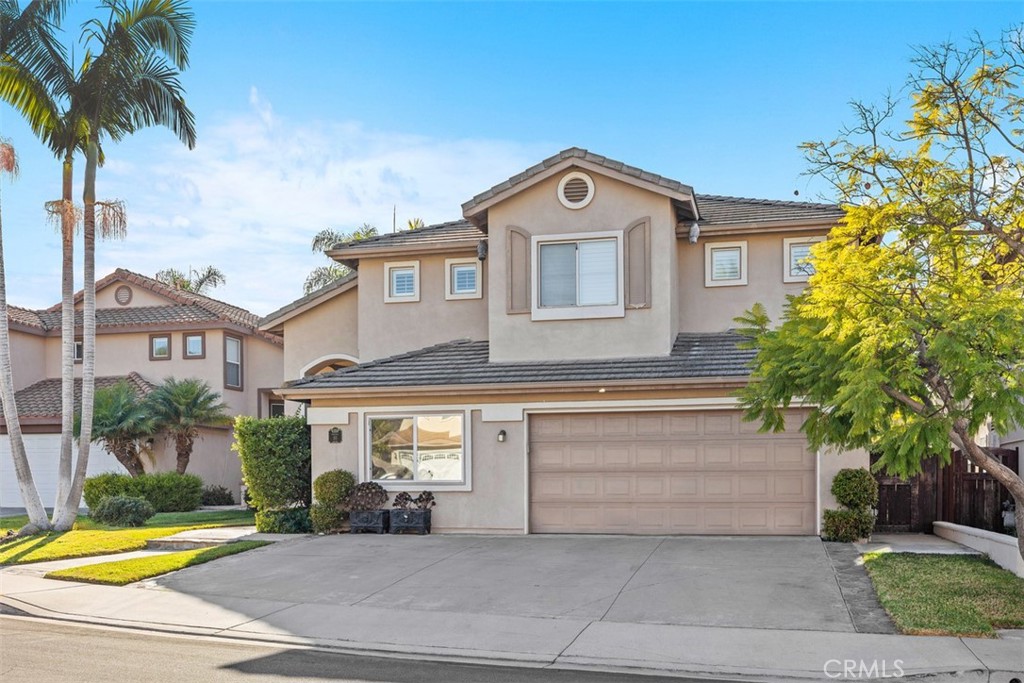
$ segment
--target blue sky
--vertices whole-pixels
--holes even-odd
[[[99,175],[99,197],[124,199],[130,214],[127,240],[100,244],[97,268],[101,275],[122,266],[150,274],[163,267],[218,265],[229,281],[213,294],[263,314],[299,296],[304,276],[323,260],[308,249],[311,236],[322,227],[350,229],[366,221],[389,230],[394,205],[400,225],[413,216],[433,223],[460,217],[459,203],[562,148],[576,145],[691,184],[698,192],[782,199],[817,199],[825,187],[807,176],[797,145],[805,140],[832,136],[849,117],[850,99],[875,101],[904,83],[913,46],[963,38],[974,30],[989,38],[1024,20],[1024,2],[698,3],[474,3],[194,2],[198,25],[184,82],[199,125],[199,145],[189,153],[165,130],[146,131],[106,151],[109,162]],[[59,195],[60,169],[10,109],[0,104],[0,134],[13,140],[20,153],[23,174],[15,184],[3,183],[3,216],[10,302],[45,307],[59,300],[59,240],[43,218],[42,203]],[[68,31],[94,11],[86,1],[75,8]]]

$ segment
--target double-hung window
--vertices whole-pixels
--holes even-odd
[[[241,338],[229,335],[224,335],[224,385],[226,389],[243,390],[243,343]]]
[[[552,320],[582,318],[622,317],[624,313],[623,298],[623,261],[621,232],[600,232],[567,236],[533,237],[535,272],[532,314],[533,320]]]
[[[385,263],[385,302],[389,303],[406,302],[416,302],[420,301],[419,284],[419,262],[414,260],[409,262],[393,262]]]
[[[783,261],[784,274],[783,281],[787,283],[806,282],[815,271],[810,252],[812,246],[816,243],[825,240],[823,236],[801,238],[784,238],[783,243]]]
[[[705,247],[705,287],[711,287],[747,285],[747,242],[706,242]]]
[[[386,484],[404,484],[415,485],[428,482],[432,486],[451,488],[467,488],[469,484],[465,413],[445,414],[395,415],[372,416],[367,419],[368,449],[366,464],[371,479]]]

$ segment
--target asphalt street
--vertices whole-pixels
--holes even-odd
[[[102,683],[126,681],[255,683],[287,681],[346,681],[354,683],[570,683],[686,683],[687,679],[546,669],[533,669],[419,661],[412,659],[379,658],[313,650],[234,642],[221,639],[157,634],[141,631],[88,626],[12,616],[0,616],[0,681],[7,683]]]

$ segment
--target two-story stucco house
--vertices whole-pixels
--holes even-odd
[[[284,337],[286,385],[279,393],[288,400],[306,402],[313,441],[313,474],[344,467],[393,491],[430,489],[438,496],[433,525],[439,530],[522,533],[817,534],[833,474],[842,467],[867,465],[867,453],[826,454],[811,451],[799,430],[801,411],[794,410],[785,433],[763,434],[741,418],[733,392],[748,381],[750,352],[738,349],[733,318],[759,301],[777,318],[787,295],[799,292],[808,278],[807,250],[843,215],[836,206],[703,195],[687,185],[573,147],[475,196],[462,206],[464,220],[338,245],[329,254],[356,273],[267,316],[261,329]]]
[[[120,269],[97,281],[96,387],[110,386],[126,378],[141,396],[169,377],[203,379],[221,395],[231,414],[267,415],[284,407],[271,393],[281,383],[283,350],[281,337],[258,330],[258,315],[209,297],[175,289],[147,276]],[[61,422],[61,305],[42,310],[9,307],[9,319],[16,398],[34,479],[45,505],[52,505],[55,498]],[[199,475],[206,484],[226,486],[239,500],[241,475],[238,455],[231,451],[232,431],[230,427],[202,429],[187,471]],[[5,423],[0,421],[0,507],[21,507],[21,498],[13,468]],[[147,471],[175,470],[174,444],[158,436],[152,445],[152,454],[142,458]],[[90,451],[89,474],[125,469],[98,444]],[[75,295],[78,334],[81,330],[82,292]],[[76,376],[80,376],[81,343],[76,343]],[[75,386],[76,404],[81,400],[80,380]]]

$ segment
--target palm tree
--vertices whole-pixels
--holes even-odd
[[[197,379],[176,380],[172,376],[145,398],[146,409],[153,417],[159,430],[167,432],[174,441],[177,458],[177,471],[180,475],[186,471],[191,456],[194,443],[200,427],[209,427],[229,424],[232,420],[227,413],[227,405],[220,401],[221,396],[204,381]]]
[[[365,222],[363,225],[349,233],[342,232],[331,228],[326,228],[317,233],[311,242],[311,251],[324,253],[332,249],[338,244],[363,240],[378,235],[377,228]],[[307,277],[304,284],[304,293],[309,294],[314,291],[348,275],[352,271],[348,267],[332,261],[330,265],[316,267]]]
[[[416,230],[425,227],[425,224],[422,218],[417,218],[408,219],[407,226],[406,230]]]
[[[135,388],[126,381],[121,381],[114,385],[97,390],[95,396],[92,435],[93,442],[103,442],[104,448],[122,464],[132,477],[137,477],[145,472],[140,458],[141,444],[157,432],[156,423],[144,401],[140,401]],[[76,423],[76,435],[80,434],[80,416]]]
[[[226,278],[222,271],[211,264],[202,269],[195,269],[190,267],[187,274],[174,268],[170,268],[158,271],[155,276],[157,280],[177,289],[203,295],[209,289],[213,289],[226,283]]]
[[[106,23],[95,18],[82,24],[86,50],[77,88],[71,94],[72,110],[80,114],[86,125],[87,136],[83,194],[84,274],[83,298],[82,433],[74,475],[66,501],[55,509],[53,523],[60,530],[71,528],[75,520],[87,470],[95,386],[95,245],[97,225],[104,236],[122,236],[126,226],[121,202],[97,202],[95,190],[103,137],[117,141],[144,127],[163,126],[170,128],[189,149],[194,148],[196,137],[194,116],[185,103],[179,73],[188,66],[188,50],[195,24],[194,16],[184,0],[139,0],[130,5],[126,0],[103,0],[99,6],[108,10]]]

